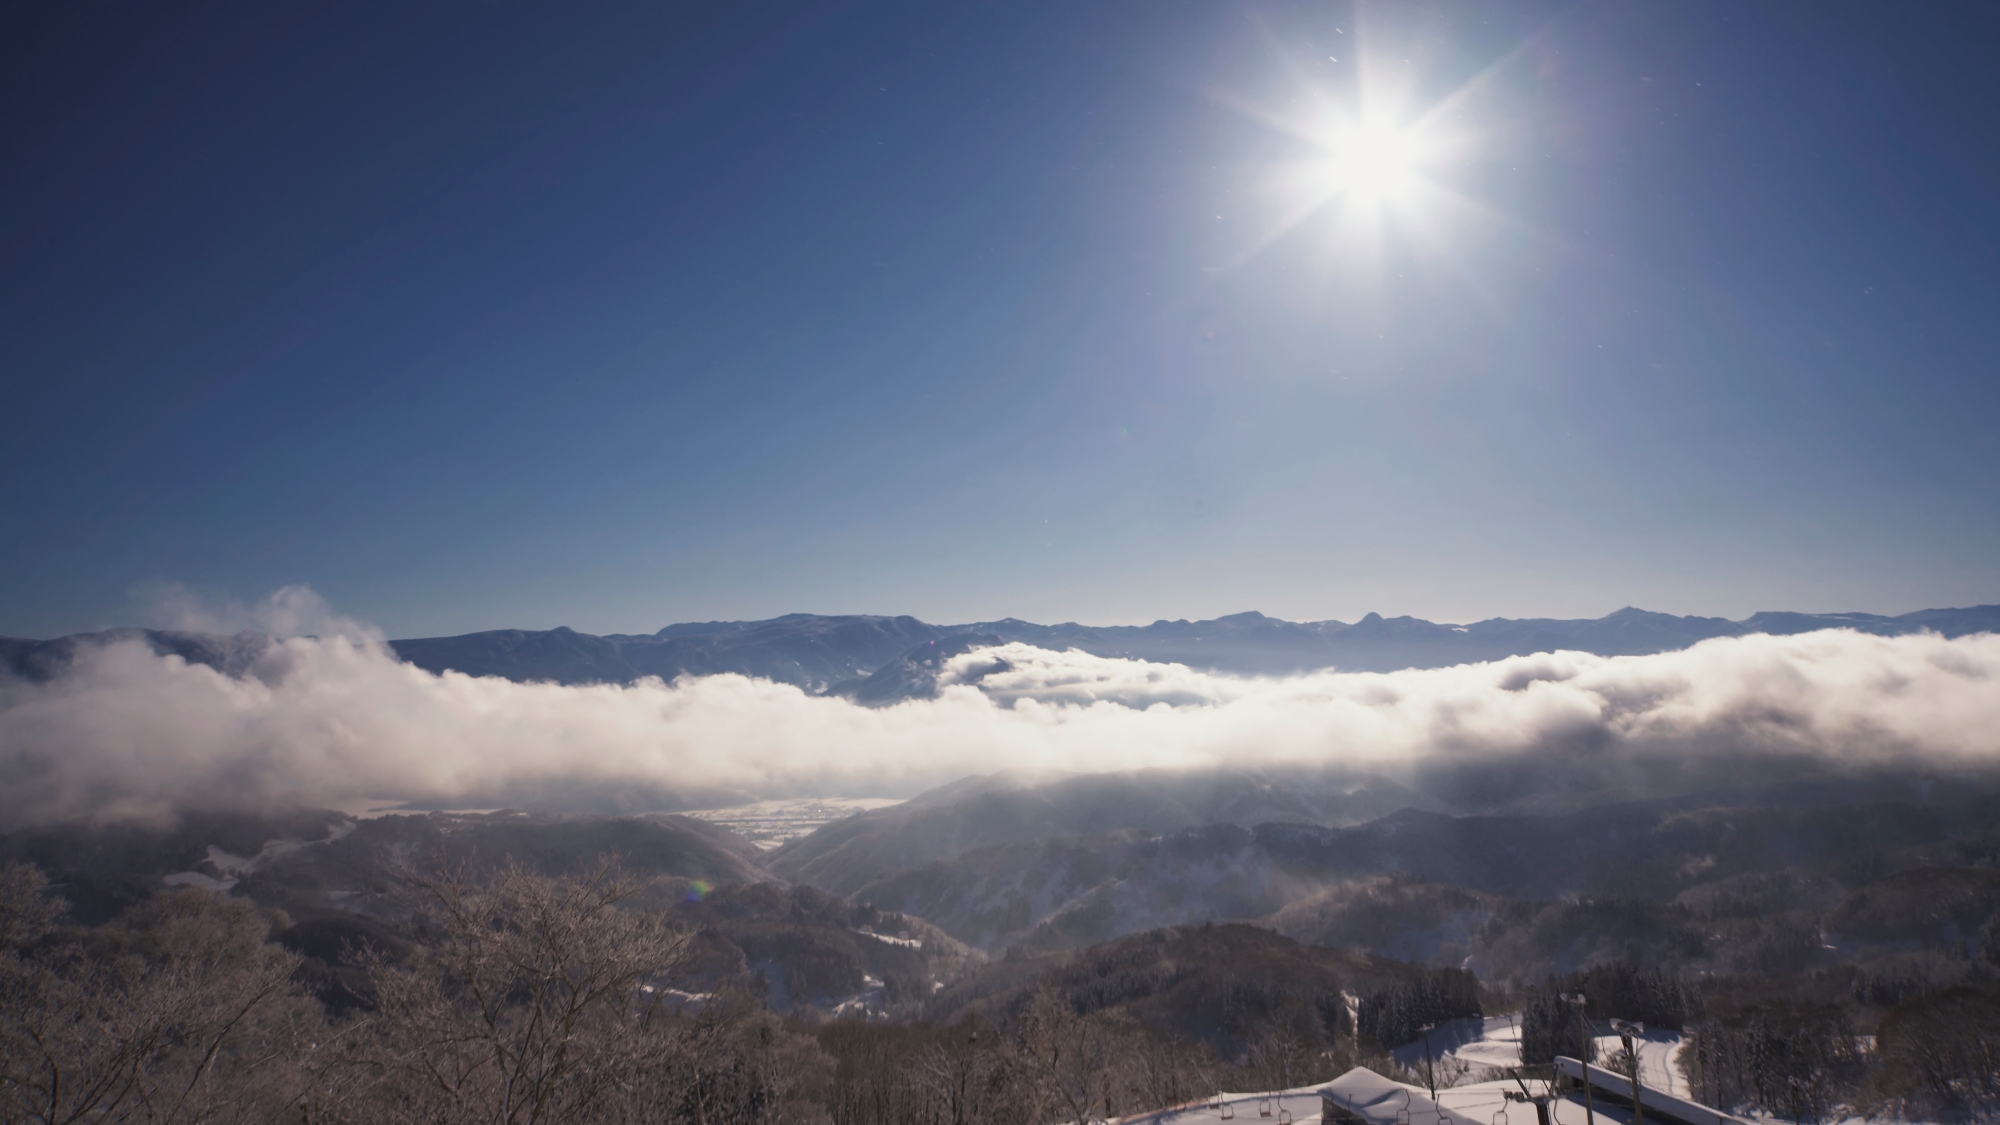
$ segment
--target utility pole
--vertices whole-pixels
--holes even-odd
[[[1422,1027],[1426,1052],[1426,1080],[1431,1099],[1435,1102],[1437,1097],[1437,1092],[1434,1073],[1434,1065],[1430,1037],[1434,1024],[1427,1024]]]
[[[1585,1097],[1587,1125],[1594,1125],[1594,1108],[1589,1071],[1591,1049],[1585,1018],[1586,996],[1580,992],[1573,994],[1562,994],[1562,999],[1576,1009],[1580,1040],[1579,1060],[1582,1084]]]
[[[1612,1029],[1620,1036],[1627,1056],[1633,1067],[1631,1078],[1634,1110],[1634,1125],[1644,1125],[1641,1099],[1640,1060],[1634,1048],[1634,1037],[1644,1035],[1644,1023],[1634,1023],[1614,1018],[1611,1022]]]

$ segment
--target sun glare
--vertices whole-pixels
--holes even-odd
[[[1455,184],[1474,144],[1465,110],[1467,96],[1488,80],[1485,74],[1438,99],[1417,97],[1415,77],[1399,68],[1376,68],[1357,58],[1355,82],[1342,88],[1308,83],[1297,88],[1284,109],[1235,100],[1237,110],[1298,141],[1293,156],[1268,163],[1255,190],[1269,205],[1270,223],[1240,254],[1243,261],[1307,224],[1317,228],[1341,260],[1360,267],[1373,260],[1395,230],[1448,252],[1449,229],[1480,210]]]
[[[1419,140],[1408,131],[1380,125],[1357,126],[1342,131],[1332,143],[1333,155],[1328,161],[1328,188],[1357,204],[1380,205],[1406,199],[1417,186],[1421,162]]]
[[[1279,205],[1282,219],[1264,240],[1265,244],[1318,214],[1331,211],[1342,237],[1377,234],[1393,221],[1425,223],[1439,195],[1436,179],[1446,148],[1434,129],[1420,119],[1413,122],[1379,109],[1372,113],[1329,113],[1317,119],[1287,121],[1285,127],[1317,152],[1304,160],[1272,167],[1266,186]]]

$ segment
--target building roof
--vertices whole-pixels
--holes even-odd
[[[1640,1087],[1640,1102],[1646,1118],[1664,1125],[1745,1125],[1740,1119],[1688,1100],[1671,1095],[1649,1085]],[[1632,1088],[1630,1077],[1594,1065],[1588,1067],[1590,1083],[1597,1096],[1617,1099],[1624,1106],[1630,1106]],[[1559,1056],[1555,1061],[1557,1072],[1573,1080],[1580,1076],[1584,1068],[1575,1058]]]

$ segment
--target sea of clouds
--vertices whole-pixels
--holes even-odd
[[[0,683],[0,820],[10,825],[77,818],[159,820],[181,807],[330,803],[362,796],[465,804],[534,803],[537,794],[620,793],[637,806],[807,794],[904,794],[957,777],[1007,768],[1082,771],[1254,765],[1349,765],[1404,775],[1460,766],[1495,773],[1591,770],[1602,784],[1669,788],[1748,760],[1985,770],[2000,767],[2000,635],[1875,637],[1843,630],[1711,640],[1677,653],[1609,658],[1567,651],[1443,669],[1252,678],[1012,644],[960,656],[943,669],[938,697],[874,709],[735,674],[617,686],[561,686],[428,672],[400,661],[370,631],[317,621],[333,634],[276,641],[249,675],[234,677],[126,642],[86,651],[71,670],[48,683]]]

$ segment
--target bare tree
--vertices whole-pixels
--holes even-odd
[[[44,895],[42,889],[46,881],[43,872],[32,864],[10,863],[0,866],[0,950],[16,955],[55,930],[64,912],[62,901]]]
[[[928,1096],[939,1125],[975,1125],[990,1119],[988,1112],[1003,1062],[990,1031],[982,1039],[980,1023],[968,1020],[953,1028],[943,1029],[938,1037],[919,1051],[911,1067],[912,1079]]]
[[[319,1068],[333,1092],[314,1106],[319,1117],[379,1116],[386,1110],[403,1119],[525,1125],[610,1119],[651,1111],[649,1103],[670,1096],[657,1087],[675,1043],[660,1008],[688,937],[657,914],[619,909],[645,889],[608,858],[590,872],[563,880],[541,877],[510,863],[488,883],[477,883],[463,864],[434,875],[402,872],[430,931],[427,943],[409,963],[395,966],[377,949],[360,957],[375,979],[377,1013]],[[373,1099],[348,1097],[357,1069],[371,1081]]]
[[[1870,1062],[1844,1010],[1826,1006],[1803,1006],[1788,1010],[1752,1009],[1737,1027],[1707,1020],[1693,1028],[1692,1041],[1681,1057],[1695,1098],[1727,1110],[1750,1105],[1803,1125],[1824,1120],[1859,1087]]]
[[[1962,1117],[1986,1121],[2000,1115],[2000,994],[1963,987],[1943,991],[1902,1006],[1883,1021],[1880,1031],[1881,1070],[1876,1079],[1878,1090],[1908,1116]]]
[[[821,1028],[817,1040],[839,1062],[828,1106],[835,1125],[902,1125],[907,1122],[936,1123],[940,1118],[934,1110],[935,1097],[925,1088],[926,1076],[912,1073],[911,1058],[920,1056],[937,1030],[919,1025],[888,1025],[856,1020],[839,1020]]]
[[[690,1017],[670,1016],[650,1025],[644,1057],[650,1061],[646,1078],[631,1087],[641,1095],[630,1098],[612,1122],[668,1122],[692,1125],[821,1125],[831,1120],[825,1105],[831,1094],[832,1062],[811,1037],[796,1031],[746,996],[708,1003]]]
[[[56,930],[54,909],[23,897],[22,888],[40,883],[40,872],[16,867],[0,875],[0,928],[9,943],[0,953],[0,1118],[53,1125],[85,1121],[172,1123],[270,1120],[300,1096],[299,1062],[321,1025],[318,1009],[291,983],[299,958],[266,941],[271,921],[249,904],[188,890],[159,895],[84,941]]]
[[[1045,985],[1032,992],[1022,1017],[1019,1039],[1021,1063],[1031,1077],[1029,1086],[1039,1097],[1038,1112],[1059,1114],[1062,1121],[1083,1125],[1108,1112],[1114,1080],[1116,1042],[1102,1019],[1081,1015],[1067,1000]]]
[[[1621,1047],[1605,1057],[1600,1065],[1606,1069],[1628,1078],[1633,1077],[1638,1071],[1639,1061],[1632,1052]]]
[[[1215,1092],[1215,1062],[1212,1052],[1204,1045],[1181,1038],[1149,1034],[1134,1022],[1121,1023],[1117,1032],[1126,1045],[1123,1055],[1121,1101],[1135,1110],[1159,1109],[1190,1103]]]
[[[1281,1025],[1270,1028],[1247,1045],[1244,1060],[1244,1069],[1257,1076],[1257,1085],[1287,1090],[1302,1081],[1313,1059],[1311,1044],[1292,1030]]]

